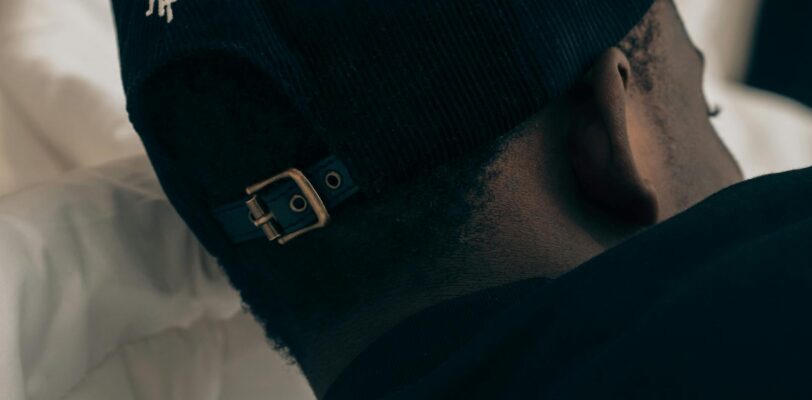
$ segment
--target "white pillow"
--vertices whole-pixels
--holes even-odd
[[[0,193],[54,177],[60,172],[142,153],[140,142],[131,127],[125,111],[125,102],[119,72],[117,46],[109,0],[64,1],[60,0],[2,0],[0,4],[0,96],[2,100],[0,115],[0,154],[6,173],[14,171],[14,177],[0,176]],[[20,148],[29,149],[24,151],[48,159],[44,164],[27,163],[18,153]],[[9,127],[8,119],[14,119]]]
[[[787,98],[732,82],[710,80],[705,87],[710,104],[719,104],[723,112],[712,121],[720,136],[736,158],[746,178],[751,178],[767,174],[808,167],[812,166],[812,110]]]
[[[176,400],[313,399],[312,392],[298,370],[288,365],[272,350],[258,324],[241,310],[241,301],[213,259],[207,255],[165,198],[145,156],[70,173],[58,181],[0,198],[0,316],[0,400],[42,399],[91,400],[125,399]]]
[[[742,81],[749,61],[752,38],[755,32],[755,27],[762,0],[711,1],[705,0],[675,0],[692,39],[702,51],[706,53],[708,75],[725,80]]]

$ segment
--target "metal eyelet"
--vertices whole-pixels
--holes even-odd
[[[325,177],[325,185],[332,190],[336,190],[341,187],[343,181],[342,177],[338,172],[334,171],[330,171]]]
[[[307,200],[302,196],[297,194],[292,196],[289,203],[289,206],[292,211],[299,213],[303,212],[307,209],[308,205]]]

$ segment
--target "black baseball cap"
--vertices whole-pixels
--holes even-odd
[[[130,119],[142,140],[169,199],[209,251],[225,265],[245,263],[241,250],[256,246],[270,246],[266,239],[287,239],[323,225],[338,204],[360,192],[371,201],[390,186],[416,178],[507,133],[573,86],[603,50],[620,42],[652,6],[653,0],[497,0],[294,0],[206,0],[152,1],[159,9],[145,16],[149,4],[131,0],[113,0],[120,51],[122,74]],[[252,146],[238,156],[210,161],[219,164],[251,164],[250,170],[235,168],[226,183],[208,182],[197,173],[198,166],[182,164],[156,137],[175,134],[157,131],[144,109],[152,101],[142,89],[149,79],[174,63],[214,52],[237,58],[263,74],[284,102],[309,128],[294,135],[307,135],[310,145],[295,149],[285,145],[291,132],[251,131]],[[199,140],[211,132],[201,131],[188,140]],[[172,11],[161,18],[157,11]],[[223,101],[215,96],[203,101]]]

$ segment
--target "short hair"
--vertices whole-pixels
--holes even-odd
[[[654,52],[653,45],[656,39],[660,36],[661,32],[655,9],[651,9],[653,10],[647,13],[641,22],[632,29],[629,33],[617,46],[625,55],[629,59],[631,67],[640,87],[644,92],[648,92],[652,91],[654,87],[653,70],[658,58]],[[668,2],[673,7],[673,0],[658,0]]]

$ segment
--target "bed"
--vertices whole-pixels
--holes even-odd
[[[310,399],[314,397],[296,368],[270,349],[257,323],[243,311],[238,297],[213,260],[209,258],[166,201],[126,117],[120,85],[111,12],[107,1],[7,0],[0,3],[0,273],[0,316],[0,399],[230,399]],[[724,35],[706,29],[722,9],[700,0],[680,1],[696,39],[710,50],[709,99],[725,109],[715,124],[741,164],[748,177],[812,165],[812,115],[807,108],[777,96],[746,88],[734,82],[746,48],[732,53],[723,41],[741,37],[741,32]],[[753,12],[741,11],[734,29],[746,29]]]

